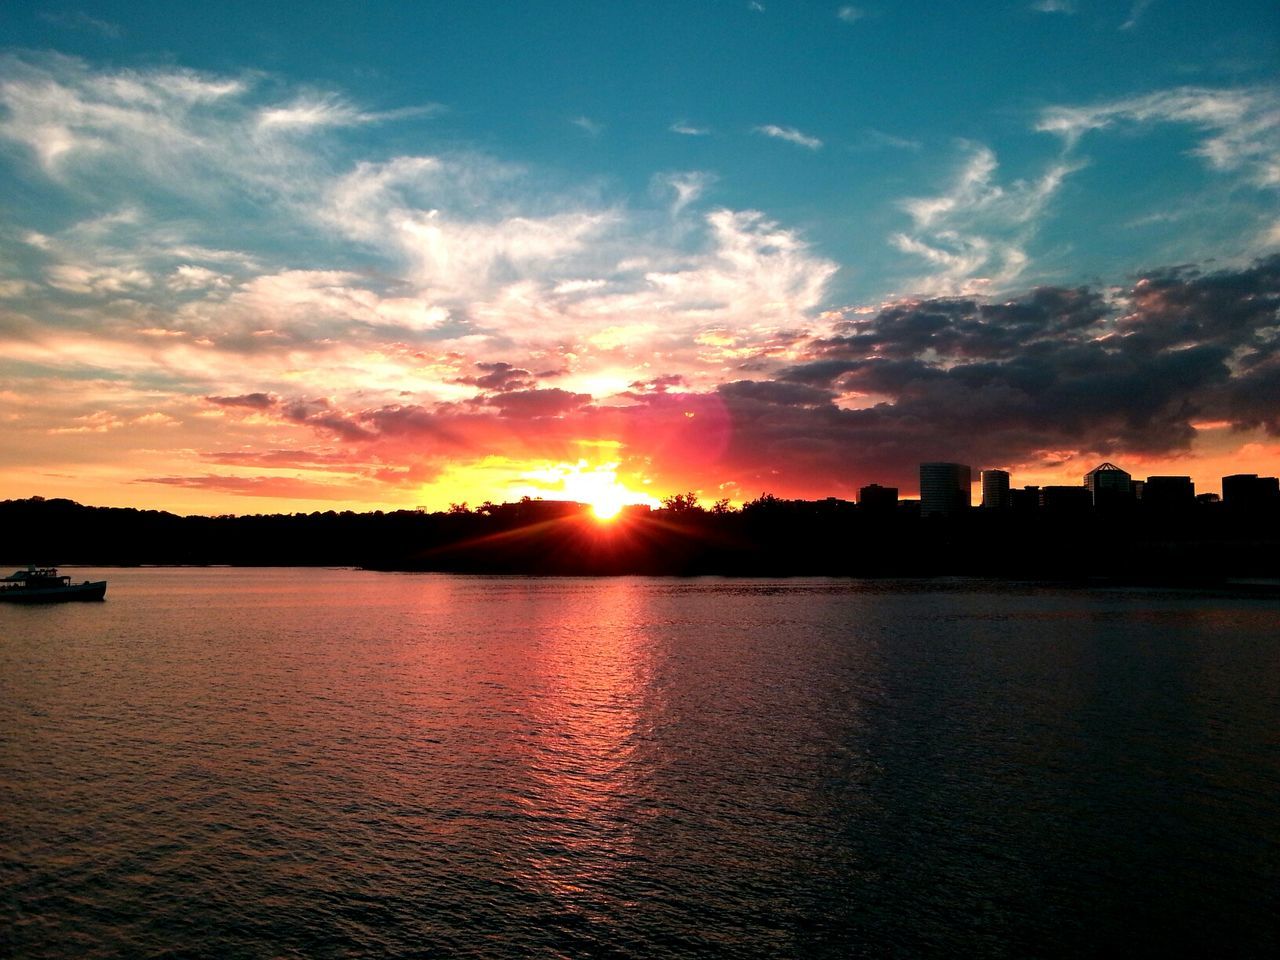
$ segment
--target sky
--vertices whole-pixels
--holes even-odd
[[[639,503],[690,490],[704,500],[846,497],[873,481],[915,494],[920,461],[947,460],[1012,471],[1014,484],[1074,483],[1104,459],[1144,476],[1192,475],[1199,491],[1218,491],[1222,474],[1280,472],[1280,15],[1274,0],[1014,0],[970,3],[689,0],[678,2],[370,3],[5,3],[0,18],[0,499],[33,496],[207,514],[448,507],[533,497],[591,499],[605,490]]]

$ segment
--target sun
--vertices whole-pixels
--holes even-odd
[[[620,513],[624,505],[620,496],[611,495],[606,493],[593,501],[589,501],[593,515],[599,520],[606,521],[614,520]]]
[[[593,467],[582,461],[568,469],[563,477],[564,493],[572,499],[589,505],[595,518],[605,522],[615,520],[627,504],[646,502],[648,498],[629,489],[617,479],[617,464],[603,464]]]

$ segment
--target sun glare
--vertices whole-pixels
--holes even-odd
[[[643,503],[648,501],[648,497],[630,490],[617,479],[617,464],[603,464],[591,466],[584,460],[564,471],[562,482],[564,494],[570,499],[590,505],[593,515],[600,521],[611,521],[618,517],[624,506],[633,503]]]

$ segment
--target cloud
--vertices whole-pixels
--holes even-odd
[[[935,298],[892,303],[873,315],[852,317],[833,336],[810,341],[807,361],[780,372],[780,381],[833,391],[855,402],[848,409],[832,404],[807,431],[823,449],[841,439],[849,450],[848,467],[862,457],[888,478],[910,483],[911,458],[924,459],[935,454],[988,464],[1034,464],[1045,450],[1072,451],[1081,457],[1133,454],[1173,454],[1188,450],[1201,420],[1227,420],[1239,429],[1262,428],[1280,436],[1280,416],[1269,398],[1280,368],[1280,347],[1272,333],[1280,321],[1280,256],[1247,268],[1204,275],[1188,269],[1150,272],[1119,299],[1088,288],[1046,287],[1003,302],[972,298]]]
[[[1071,15],[1076,13],[1076,6],[1074,0],[1036,0],[1028,6],[1032,11],[1049,14],[1054,13]]]
[[[700,171],[680,171],[655,176],[654,184],[660,191],[669,191],[673,196],[671,203],[671,216],[679,216],[684,209],[699,199],[703,194],[716,180],[715,175]]]
[[[359,109],[348,101],[332,93],[304,94],[285,104],[267,107],[258,111],[256,125],[261,132],[301,132],[318,129],[359,125],[413,117],[433,116],[445,110],[441,104],[428,104],[389,111],[373,112]]]
[[[677,120],[669,128],[672,132],[688,136],[706,136],[712,132],[709,128],[693,125],[684,120]]]
[[[894,234],[890,241],[898,250],[924,259],[934,270],[911,281],[917,291],[929,293],[961,293],[1004,288],[1015,281],[1028,263],[1027,244],[1036,231],[1037,222],[1065,179],[1076,167],[1065,161],[1055,161],[1035,180],[1017,180],[1004,186],[997,181],[998,162],[994,152],[982,144],[969,144],[968,154],[949,189],[939,195],[906,199],[900,204],[912,220],[912,231]]]
[[[604,124],[594,120],[585,116],[578,116],[568,120],[571,124],[579,128],[592,137],[597,137],[603,132],[605,128]]]
[[[157,484],[220,492],[243,496],[266,497],[293,500],[315,500],[350,501],[355,493],[351,485],[335,483],[331,480],[310,480],[302,478],[271,475],[246,476],[211,474],[190,476],[156,476],[139,478],[138,483]]]
[[[867,128],[862,134],[858,142],[854,143],[850,149],[861,150],[898,149],[904,150],[917,151],[921,149],[922,145],[920,141],[894,135],[872,128]]]
[[[850,5],[846,5],[839,8],[836,12],[836,17],[843,22],[851,24],[863,19],[867,16],[867,12],[861,8]]]
[[[478,376],[458,378],[456,382],[478,387],[483,390],[501,392],[530,389],[536,385],[533,375],[529,370],[513,367],[510,363],[500,361],[496,362],[476,362],[475,367],[484,372]]]
[[[1266,88],[1219,89],[1184,87],[1080,107],[1058,106],[1043,111],[1035,129],[1059,135],[1070,149],[1087,134],[1126,123],[1135,125],[1178,124],[1194,127],[1205,136],[1193,152],[1215,170],[1242,173],[1253,185],[1269,188],[1280,187],[1280,92]]]
[[[208,396],[204,398],[209,402],[224,407],[241,407],[258,410],[263,410],[274,406],[279,402],[277,398],[269,394],[260,392],[236,396]]]
[[[1137,26],[1139,21],[1148,8],[1153,4],[1154,0],[1133,0],[1128,17],[1119,28],[1121,30],[1130,30]]]
[[[40,19],[53,25],[69,29],[96,33],[108,39],[118,39],[124,35],[123,29],[117,24],[90,16],[82,11],[41,11],[39,15]]]
[[[754,127],[754,131],[770,138],[780,139],[811,150],[819,150],[823,145],[823,140],[805,134],[793,127],[780,126],[771,124]]]
[[[7,54],[0,59],[0,102],[5,109],[0,125],[0,136],[26,146],[47,174],[69,177],[76,161],[115,159],[154,177],[170,180],[196,171],[217,170],[232,156],[248,159],[242,140],[210,135],[226,126],[218,106],[242,97],[252,87],[249,77],[222,77],[181,68],[97,72],[75,58],[53,56],[34,61]]]
[[[574,389],[540,387],[535,364],[494,360],[465,365],[457,389],[476,392],[446,401],[365,402],[359,393],[322,397],[262,391],[204,397],[208,407],[236,415],[231,425],[278,438],[286,427],[313,436],[229,452],[223,439],[206,460],[251,469],[312,469],[330,482],[400,489],[439,473],[443,466],[502,456],[514,464],[525,460],[577,462],[585,441],[606,445],[630,473],[642,472],[663,489],[715,489],[730,481],[747,491],[802,495],[875,481],[913,489],[917,463],[935,457],[1031,470],[1090,467],[1097,459],[1186,455],[1205,422],[1280,436],[1280,417],[1273,399],[1280,384],[1280,255],[1244,267],[1205,273],[1187,267],[1148,271],[1124,291],[1049,285],[1006,298],[936,297],[896,300],[872,312],[843,311],[825,329],[776,336],[786,351],[765,358],[756,373],[698,384],[681,372],[662,372],[605,397]],[[138,417],[99,407],[64,425],[85,438],[120,429]],[[216,488],[219,479],[198,477],[191,482]]]

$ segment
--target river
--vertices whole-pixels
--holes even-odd
[[[973,581],[480,578],[320,569],[140,569],[64,571],[109,581],[106,603],[0,608],[0,954],[22,957],[812,957],[883,956],[1276,955],[1280,852],[1280,602],[1204,592],[1060,587]]]

